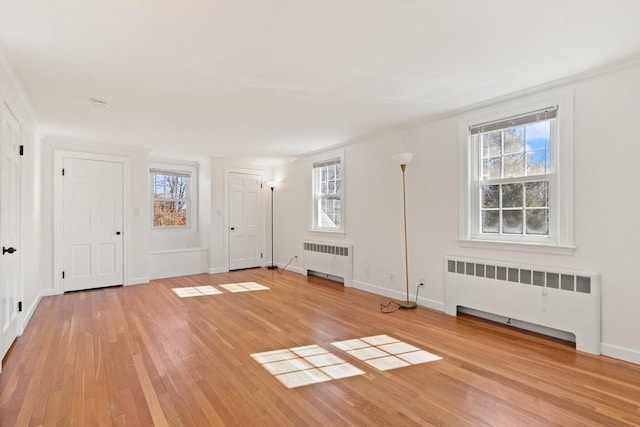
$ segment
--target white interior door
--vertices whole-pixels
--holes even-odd
[[[65,157],[63,161],[64,172],[63,181],[63,287],[64,292],[89,289],[123,284],[123,164],[116,162]]]
[[[7,105],[3,102],[2,109],[2,123],[0,147],[0,185],[1,189],[0,198],[0,243],[2,247],[2,254],[0,258],[0,313],[1,317],[0,362],[17,336],[18,332],[18,305],[20,286],[20,254],[19,250],[21,224],[20,217],[20,209],[21,167],[19,151],[21,139],[21,129],[20,124]]]
[[[260,213],[262,196],[261,183],[261,176],[241,173],[229,173],[228,177],[229,213],[229,270],[257,267],[261,266],[263,262],[261,245],[263,230]]]

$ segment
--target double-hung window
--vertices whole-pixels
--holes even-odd
[[[344,197],[343,166],[342,159],[340,157],[313,163],[312,182],[312,230],[317,231],[344,232]]]
[[[528,250],[548,250],[551,245],[561,251],[572,250],[573,246],[573,97],[571,92],[560,92],[555,96],[534,98],[528,103],[518,100],[481,110],[460,119],[460,165],[461,177],[460,197],[461,215],[460,241],[462,245],[481,245],[503,243],[529,244]]]
[[[478,234],[488,237],[497,236],[542,236],[546,237],[550,236],[549,199],[550,187],[553,183],[552,168],[552,147],[555,143],[556,133],[556,107],[551,107],[543,110],[529,113],[525,115],[471,127],[470,131],[472,142],[477,151],[478,184],[476,193],[477,205]]]
[[[191,205],[190,201],[191,193],[191,173],[187,172],[178,172],[155,169],[151,169],[152,215],[152,228],[159,228],[167,227],[178,228],[186,228],[191,227]]]

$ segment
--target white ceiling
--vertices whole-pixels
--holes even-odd
[[[640,55],[640,0],[614,1],[539,1],[228,1],[0,1],[0,40],[5,54],[31,101],[44,135],[97,142],[137,145],[159,150],[226,156],[259,157],[267,161],[295,156],[394,128],[402,124],[436,115]],[[106,100],[111,108],[98,110],[88,101],[91,97]]]

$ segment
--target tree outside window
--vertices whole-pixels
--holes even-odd
[[[151,170],[153,210],[153,227],[185,227],[189,226],[189,190],[190,174]]]

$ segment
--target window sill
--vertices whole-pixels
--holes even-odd
[[[345,237],[347,233],[343,230],[334,231],[330,230],[325,230],[309,229],[308,232],[311,233],[315,233],[323,235],[332,235],[341,237]]]
[[[555,245],[535,243],[481,240],[477,239],[472,240],[468,239],[458,239],[457,241],[460,247],[496,250],[504,250],[531,253],[560,255],[571,256],[575,254],[576,246]]]

